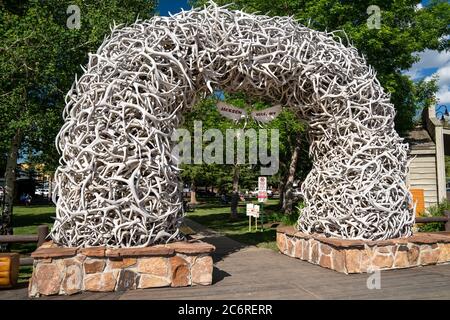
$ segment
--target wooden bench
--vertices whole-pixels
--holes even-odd
[[[0,253],[0,288],[10,288],[16,286],[19,272],[19,267],[22,265],[33,265],[33,258],[20,258],[20,253],[5,252],[7,253]],[[25,243],[36,243],[39,248],[46,240],[49,230],[47,224],[38,226],[37,234],[31,235],[0,235],[0,244]]]
[[[37,243],[37,247],[41,246],[46,240],[46,238],[49,232],[48,226],[46,225],[40,225],[37,229],[37,234],[29,235],[0,235],[0,244],[23,243],[32,243],[36,242]]]
[[[445,216],[439,217],[416,217],[415,222],[418,223],[427,223],[440,222],[444,222],[445,224],[445,230],[446,232],[450,232],[450,211],[445,210],[447,211],[444,212]]]

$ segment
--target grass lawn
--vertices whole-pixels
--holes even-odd
[[[254,220],[252,220],[253,225],[252,231],[248,232],[248,218],[245,214],[245,203],[240,201],[238,211],[239,219],[234,221],[230,219],[230,206],[221,204],[217,199],[208,199],[197,206],[194,212],[190,212],[187,216],[191,219],[205,226],[221,233],[242,243],[277,250],[275,241],[276,235],[275,227],[270,225],[279,221],[277,213],[278,199],[270,199],[264,205],[264,230],[261,230],[260,219],[258,219],[259,224],[258,231],[254,231]],[[47,205],[34,205],[30,206],[14,206],[13,211],[13,220],[14,234],[36,234],[38,225],[46,224],[51,228],[55,214],[55,207]],[[36,244],[14,244],[11,249],[22,254],[30,253],[36,249]],[[257,203],[255,199],[252,203]]]
[[[13,230],[15,235],[26,234],[36,234],[38,225],[46,224],[51,227],[54,219],[50,218],[55,216],[55,207],[46,205],[34,205],[30,206],[13,206]],[[21,254],[28,254],[32,252],[36,249],[36,244],[32,243],[28,243],[26,244],[13,244],[11,247],[11,251],[20,253]],[[18,282],[23,283],[28,281],[32,274],[32,266],[21,266],[19,270],[19,277]]]
[[[55,216],[55,206],[43,205],[34,205],[30,206],[13,206],[13,222],[14,234],[37,234],[37,228],[39,225],[46,224],[51,227],[54,219],[50,218]]]
[[[238,219],[234,221],[230,219],[230,206],[225,206],[220,204],[216,201],[212,201],[197,205],[195,211],[188,213],[187,217],[203,225],[224,235],[244,244],[253,245],[260,247],[267,248],[277,251],[276,240],[276,234],[277,210],[278,200],[270,199],[264,205],[264,230],[261,230],[260,219],[258,219],[258,231],[255,231],[254,223],[254,219],[252,219],[253,226],[251,231],[248,230],[248,218],[245,213],[245,203],[240,201],[238,209]],[[255,199],[252,203],[258,203]]]
[[[30,206],[13,206],[13,216],[12,220],[13,224],[13,231],[15,235],[28,234],[37,234],[37,227],[40,225],[47,224],[51,228],[54,220],[50,217],[55,217],[55,207],[47,205],[34,205]],[[30,253],[36,249],[36,244],[30,243],[28,244],[13,244],[11,248],[12,251],[22,253],[20,254]]]

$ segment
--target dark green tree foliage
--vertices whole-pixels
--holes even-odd
[[[438,78],[434,77],[427,81],[423,79],[414,84],[414,88],[413,95],[415,99],[414,103],[417,109],[417,114],[414,122],[421,122],[421,111],[425,110],[430,107],[435,105],[437,102],[436,93],[439,89],[438,82]]]
[[[41,156],[46,163],[55,167],[58,159],[54,145],[54,139],[62,123],[61,113],[64,105],[64,98],[76,76],[82,73],[81,66],[86,64],[89,52],[95,52],[103,40],[110,32],[110,24],[133,23],[137,17],[148,18],[152,16],[156,2],[151,0],[129,1],[96,1],[92,0],[82,1],[39,0],[17,1],[0,1],[0,151],[3,156],[9,150],[11,137],[19,127],[24,131],[23,146],[27,146],[35,151],[45,151]],[[79,5],[81,29],[69,29],[66,24],[70,14],[66,13],[68,5]]]
[[[6,205],[3,211],[3,224],[7,224],[0,233],[11,232],[10,219],[14,189],[13,184],[18,151],[23,149],[27,153],[35,155],[50,168],[56,168],[58,157],[54,145],[54,139],[62,123],[61,113],[64,106],[64,97],[75,78],[75,74],[82,74],[81,65],[86,64],[89,52],[94,52],[109,32],[111,23],[133,23],[137,16],[148,19],[154,13],[155,0],[139,0],[123,1],[119,0],[105,1],[88,0],[84,1],[37,0],[19,1],[0,1],[0,153],[2,169],[5,173],[6,183]],[[66,12],[69,5],[78,5],[80,9],[80,29],[71,29],[67,27],[67,20],[71,14]]]

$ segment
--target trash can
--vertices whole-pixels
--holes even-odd
[[[20,259],[20,255],[17,253],[0,253],[0,289],[14,287],[17,283],[19,273]]]

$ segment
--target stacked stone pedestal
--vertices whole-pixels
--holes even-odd
[[[309,235],[299,232],[292,227],[283,227],[277,228],[277,245],[281,253],[346,274],[357,273],[368,273],[378,270],[384,270],[450,263],[450,233],[419,233],[407,238],[402,238],[377,241],[328,238],[322,235]]]
[[[113,249],[102,247],[80,248],[64,248],[55,246],[51,242],[43,245],[32,254],[34,261],[33,274],[30,280],[29,289],[29,297],[37,297],[44,295],[69,295],[84,291],[107,292],[160,287],[177,287],[199,285],[208,285],[212,284],[213,262],[210,254],[216,249],[212,245],[197,241],[195,242],[179,242],[142,248],[129,248]]]

